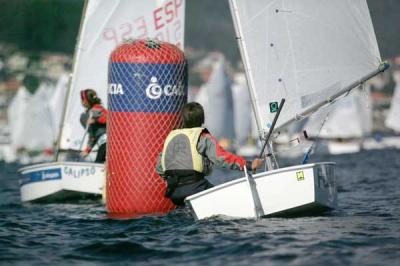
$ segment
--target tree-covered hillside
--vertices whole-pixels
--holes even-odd
[[[15,44],[22,49],[32,51],[47,51],[64,52],[69,54],[73,53],[84,0],[0,0],[0,41]],[[228,0],[186,0],[186,46],[204,50],[218,50],[223,52],[232,60],[238,59],[238,50],[236,42],[228,4]],[[369,5],[383,59],[400,54],[400,26],[398,22],[400,11],[400,0],[368,0]]]

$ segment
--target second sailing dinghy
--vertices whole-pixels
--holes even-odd
[[[366,0],[340,0],[332,1],[310,0],[283,1],[263,0],[229,0],[242,57],[245,67],[251,98],[260,135],[267,143],[274,128],[279,128],[306,117],[324,107],[358,87],[367,80],[385,70],[389,66],[382,63]],[[186,199],[198,219],[219,215],[247,218],[275,215],[304,214],[337,208],[337,195],[334,163],[325,162],[309,164],[302,164],[279,169],[268,143],[266,152],[273,155],[267,157],[269,171],[231,181],[191,196]],[[282,99],[286,99],[285,105],[279,104]]]
[[[58,151],[65,151],[78,153],[83,147],[85,141],[82,137],[87,135],[84,128],[80,125],[79,118],[84,109],[81,105],[80,96],[80,91],[89,88],[95,89],[104,106],[107,106],[107,75],[109,54],[123,41],[130,39],[151,37],[170,42],[182,48],[184,38],[184,13],[185,1],[162,0],[140,1],[122,0],[118,1],[86,0],[79,36],[75,52],[73,73],[65,106],[58,145]],[[67,200],[81,196],[96,196],[101,197],[105,178],[104,164],[85,162],[78,162],[57,158],[57,162],[40,164],[25,167],[20,170],[21,176],[21,201]]]

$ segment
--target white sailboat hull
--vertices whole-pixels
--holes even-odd
[[[39,164],[22,168],[19,171],[21,175],[20,186],[21,198],[22,202],[37,201],[62,201],[74,198],[97,197],[101,197],[105,177],[104,164],[81,162],[55,162]]]
[[[254,143],[254,145],[248,144],[246,144],[242,146],[237,148],[236,153],[237,155],[245,157],[253,157],[259,155],[260,151],[260,147],[259,149]]]
[[[333,155],[344,154],[357,153],[361,151],[361,140],[348,140],[340,142],[341,141],[329,140],[322,140],[317,144],[314,153],[319,154],[329,154]]]
[[[400,136],[386,136],[381,139],[377,140],[373,138],[367,138],[363,143],[363,149],[368,150],[387,149],[400,149]]]
[[[345,143],[337,142],[329,142],[328,145],[329,150],[330,154],[344,154],[357,153],[361,151],[361,146],[360,141],[356,141],[352,142]]]
[[[253,176],[255,184],[254,186],[258,203],[261,208],[262,216],[285,215],[304,215],[323,211],[337,207],[337,198],[336,183],[334,169],[334,163],[318,163],[312,164],[302,165],[279,169],[258,174]],[[239,218],[256,218],[257,216],[255,209],[254,190],[250,190],[249,182],[244,177],[212,188],[208,190],[195,194],[187,198],[186,201],[193,211],[197,219],[202,219],[217,215],[221,215]]]

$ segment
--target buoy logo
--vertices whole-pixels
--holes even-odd
[[[165,85],[163,89],[158,83],[158,79],[157,78],[153,76],[150,81],[152,82],[147,86],[146,90],[146,94],[148,98],[155,100],[155,99],[159,99],[163,94],[166,96],[183,96],[184,94],[184,88],[182,84],[176,85]]]
[[[124,93],[122,86],[122,84],[120,84],[110,83],[108,89],[108,93],[111,94],[115,94],[113,95],[118,94],[123,95]]]
[[[160,98],[162,94],[162,90],[161,86],[157,83],[157,78],[153,76],[151,79],[151,82],[146,89],[146,94],[148,98],[152,99],[156,99]]]

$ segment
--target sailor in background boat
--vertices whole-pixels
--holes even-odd
[[[82,105],[86,108],[85,112],[81,114],[80,119],[81,124],[86,130],[86,134],[88,134],[88,140],[86,148],[80,153],[81,157],[86,157],[91,151],[96,144],[99,146],[97,154],[95,161],[97,163],[103,163],[106,158],[106,135],[107,111],[101,104],[101,99],[97,97],[97,93],[92,89],[85,89],[80,92]]]
[[[241,157],[226,151],[220,146],[215,138],[209,133],[207,129],[202,127],[204,120],[204,112],[203,107],[198,103],[192,102],[186,104],[183,108],[182,112],[183,122],[183,128],[174,130],[168,135],[164,143],[163,151],[159,156],[156,168],[156,172],[167,182],[167,188],[165,196],[171,199],[173,203],[179,206],[183,206],[186,197],[210,188],[214,186],[204,178],[210,174],[214,165],[234,170],[244,170],[245,164],[248,169],[255,170],[261,166],[262,160],[256,159],[251,162]]]

